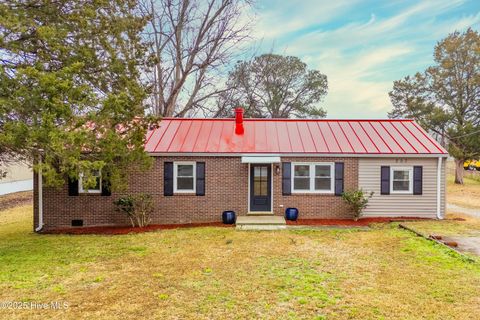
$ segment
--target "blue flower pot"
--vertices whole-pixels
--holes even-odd
[[[222,220],[224,224],[234,224],[236,220],[236,215],[234,211],[224,211],[222,214]]]
[[[296,221],[298,218],[298,216],[299,212],[297,208],[287,208],[285,212],[285,218],[288,220],[292,221]]]

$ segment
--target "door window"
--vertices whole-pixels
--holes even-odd
[[[254,196],[267,196],[268,194],[268,167],[266,166],[255,166],[254,169]]]

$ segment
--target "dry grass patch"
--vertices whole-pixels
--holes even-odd
[[[27,222],[33,223],[32,216],[33,212],[32,205],[25,205],[23,206],[16,206],[18,207],[2,210],[0,208],[0,226],[2,233],[2,239],[5,233],[17,233],[19,229],[25,229]],[[31,229],[33,229],[33,225],[30,225]]]
[[[32,204],[33,200],[33,192],[31,191],[26,191],[22,192],[18,192],[0,196],[0,211],[19,206],[24,205]]]
[[[82,236],[36,235],[31,232],[30,207],[21,207],[6,213],[19,217],[16,223],[0,224],[0,301],[13,300],[42,302],[56,300],[69,302],[70,306],[67,310],[0,310],[0,318],[17,319],[73,318],[124,319],[152,318],[157,319],[326,319],[417,319],[422,318],[461,319],[474,318],[479,314],[480,266],[464,261],[447,250],[390,225],[366,231],[351,230],[253,232],[240,232],[225,228],[200,228],[169,230],[142,234],[115,236]]]
[[[468,178],[464,177],[464,185],[458,185],[454,183],[454,176],[447,176],[447,201],[450,203],[467,208],[478,209],[480,210],[480,181],[478,180]]]

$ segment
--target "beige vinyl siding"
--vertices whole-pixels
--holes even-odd
[[[436,218],[437,198],[437,170],[438,158],[361,158],[359,161],[359,187],[368,192],[373,191],[374,195],[370,200],[368,206],[364,212],[364,216],[385,216],[389,217],[400,216],[412,216]],[[380,195],[380,184],[381,166],[400,167],[423,166],[423,195],[401,194]],[[442,164],[441,192],[441,212],[443,217],[445,210],[445,157]]]
[[[6,172],[6,173],[5,177],[0,179],[0,183],[15,182],[13,181],[31,180],[32,178],[32,171],[30,167],[26,164],[22,162],[17,162],[13,163],[10,163],[5,166],[1,167],[1,172]]]
[[[3,163],[0,163],[0,195],[23,191],[33,190],[33,176],[32,171],[28,164],[24,163],[20,161],[15,161],[15,159],[7,159],[7,161]],[[5,177],[3,177],[2,173],[5,173]]]

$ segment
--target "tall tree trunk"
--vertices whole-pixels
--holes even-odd
[[[455,159],[455,184],[464,184],[463,180],[464,172],[464,160],[462,159]]]

